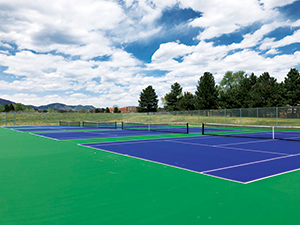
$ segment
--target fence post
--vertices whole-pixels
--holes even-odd
[[[257,110],[257,125],[259,125],[259,118],[258,107]]]
[[[210,110],[210,123],[212,123],[212,110]]]
[[[198,110],[198,125],[200,125],[200,110]]]
[[[159,112],[159,123],[161,123],[161,112]]]
[[[15,125],[16,118],[16,112],[14,112],[14,127],[16,124]]]
[[[224,124],[226,124],[226,109],[224,109]]]
[[[189,111],[186,111],[186,121],[188,124],[189,120]]]
[[[7,127],[7,111],[6,114],[5,121]]]
[[[276,107],[276,126],[278,126],[278,107]]]
[[[242,109],[240,107],[240,126],[242,123]]]

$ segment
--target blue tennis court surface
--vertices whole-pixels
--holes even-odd
[[[290,142],[279,140],[260,140],[244,138],[200,136],[198,137],[168,138],[168,139],[129,141],[106,143],[81,144],[83,146],[115,153],[163,164],[212,176],[243,183],[248,183],[268,177],[300,169],[300,142]]]
[[[116,130],[98,130],[100,129],[93,131],[87,131],[69,132],[65,132],[45,133],[31,133],[35,135],[44,137],[57,140],[65,140],[84,139],[98,138],[117,137],[133,136],[152,135],[158,135],[167,134],[165,133],[149,131],[136,131]]]
[[[154,135],[159,135],[166,134],[166,132],[141,130],[125,130],[115,129],[105,130],[99,129],[91,130],[89,129],[85,131],[84,128],[78,128],[76,129],[81,131],[71,132],[60,132],[57,130],[59,132],[50,133],[37,132],[33,133],[35,135],[53,139],[58,140],[64,140],[85,139],[98,138],[117,137],[133,136]],[[192,128],[190,133],[197,133],[201,132],[201,128]]]
[[[21,127],[3,127],[10,129],[23,132],[35,132],[52,131],[62,131],[83,130],[91,130],[95,129],[100,130],[100,128],[87,127],[71,126],[27,126],[23,126]]]

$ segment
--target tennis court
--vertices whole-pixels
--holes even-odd
[[[89,122],[83,122],[83,126],[80,126],[80,122],[75,125],[67,126],[64,123],[62,126],[34,127],[35,126],[25,128],[21,127],[5,127],[11,129],[18,131],[31,133],[31,134],[55,140],[64,140],[87,139],[101,138],[118,137],[135,136],[158,135],[162,135],[168,133],[180,134],[191,133],[201,133],[201,127],[196,127],[188,128],[188,125],[186,123],[168,124],[156,124],[150,127],[150,124],[140,123],[128,123],[117,126],[116,122],[105,123]]]
[[[0,154],[1,167],[0,172],[0,224],[7,224],[173,224],[298,224],[300,203],[299,183],[300,167],[300,142],[272,139],[272,132],[264,139],[227,136],[239,133],[250,135],[252,131],[241,128],[209,128],[204,132],[220,133],[220,135],[202,135],[202,127],[189,127],[189,134],[177,132],[171,133],[160,126],[151,132],[148,125],[145,129],[141,125],[135,126],[131,130],[107,129],[77,126],[62,126],[18,127],[0,128],[1,149]]]
[[[218,137],[186,137],[184,138],[173,138],[154,140],[132,141],[108,143],[101,143],[83,144],[83,146],[115,153],[137,158],[167,165],[195,172],[243,183],[247,183],[295,170],[300,169],[300,152],[299,143],[291,142],[287,150],[285,141],[261,140],[257,141],[255,140]]]

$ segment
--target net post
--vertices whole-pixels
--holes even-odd
[[[115,129],[117,129],[117,122],[115,120]]]
[[[121,127],[123,131],[123,122],[122,120],[122,124]]]
[[[204,123],[202,123],[202,135],[204,135]]]
[[[186,124],[187,128],[187,134],[189,134],[189,124],[188,123]]]
[[[272,139],[275,139],[275,128],[276,127],[272,126]]]

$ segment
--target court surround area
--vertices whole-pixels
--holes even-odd
[[[208,128],[207,132],[220,132],[227,135],[213,135],[205,134],[202,127],[188,127],[188,133],[169,132],[161,128],[151,131],[149,125],[146,130],[140,127],[132,129],[122,129],[120,124],[113,127],[101,127],[61,124],[61,126],[16,126],[0,128],[3,147],[0,153],[2,163],[1,178],[2,207],[0,217],[3,224],[81,224],[85,221],[89,224],[134,224],[152,224],[161,221],[165,224],[198,224],[199,222],[213,224],[237,224],[237,218],[247,218],[246,224],[260,223],[267,224],[278,224],[285,221],[289,224],[297,224],[300,218],[297,213],[300,206],[299,181],[300,157],[300,142],[265,138],[261,139],[251,136],[251,132],[234,128]],[[251,137],[232,137],[227,134],[236,134],[237,130]],[[236,217],[223,212],[230,209],[240,214]],[[259,210],[270,212],[273,216],[263,213]],[[294,138],[298,131],[293,130]]]

